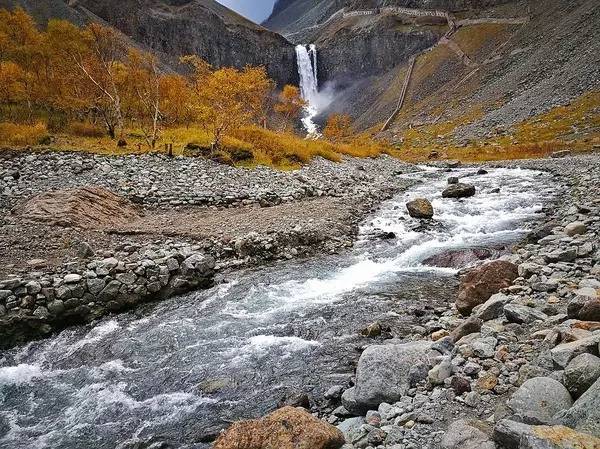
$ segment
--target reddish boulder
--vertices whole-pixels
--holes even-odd
[[[579,311],[578,316],[579,319],[585,321],[600,321],[600,299],[592,299],[587,301]]]
[[[303,410],[288,406],[280,409],[258,420],[241,421],[233,424],[228,430],[221,434],[214,444],[213,449],[339,449],[345,442],[343,434],[335,427],[323,421],[318,420],[309,413]]]
[[[493,294],[498,293],[501,289],[509,287],[518,276],[518,266],[508,261],[496,260],[484,264],[469,271],[463,278],[460,285],[456,306],[459,312],[465,316],[470,314],[473,308],[487,301]]]

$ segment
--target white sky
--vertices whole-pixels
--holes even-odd
[[[217,0],[217,1],[235,11],[255,22],[259,23],[266,19],[272,11],[273,5],[275,0]]]

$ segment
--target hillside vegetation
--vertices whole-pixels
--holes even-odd
[[[181,57],[182,74],[171,73],[162,69],[155,55],[127,46],[112,28],[93,23],[81,28],[64,20],[50,20],[46,30],[40,31],[31,17],[21,9],[11,12],[0,9],[0,144],[12,147],[21,146],[90,151],[102,153],[136,153],[157,151],[206,157],[228,164],[264,164],[286,167],[296,166],[318,156],[337,161],[343,155],[370,156],[392,151],[389,146],[372,141],[367,134],[353,136],[348,130],[330,133],[331,139],[308,140],[292,133],[305,104],[296,87],[287,86],[279,93],[263,67],[248,66],[241,70],[229,67],[214,70],[206,61],[194,56]]]

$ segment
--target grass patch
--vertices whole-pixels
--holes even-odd
[[[33,124],[18,124],[7,122],[0,122],[0,144],[14,146],[29,146],[41,144],[48,139],[48,133],[46,125],[40,122]]]

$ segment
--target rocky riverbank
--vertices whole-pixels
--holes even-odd
[[[359,360],[355,376],[345,385],[332,385],[324,398],[297,397],[293,404],[307,407],[311,398],[312,410],[343,433],[346,442],[342,445],[336,432],[320,430],[312,448],[375,449],[411,449],[424,448],[463,449],[560,449],[595,449],[600,447],[599,407],[600,389],[600,256],[598,240],[600,233],[600,156],[592,155],[572,158],[508,162],[493,165],[549,171],[561,188],[561,194],[545,208],[546,218],[513,253],[463,273],[458,298],[449,298],[453,308],[432,310],[418,340],[405,340],[402,336],[366,347]],[[260,421],[243,431],[243,426],[234,428],[239,443],[249,433],[264,438]],[[277,447],[295,447],[286,443],[289,433],[279,430],[266,438]],[[230,436],[227,431],[217,444],[219,448],[229,448]],[[369,331],[376,337],[382,329],[375,324]],[[293,427],[294,437],[302,439],[302,431]]]
[[[550,171],[563,190],[556,203],[546,206],[547,222],[531,233],[530,238],[502,263],[507,266],[489,270],[495,261],[474,270],[464,277],[457,302],[460,311],[454,308],[432,317],[422,341],[397,343],[368,347],[361,357],[353,387],[341,396],[341,405],[327,414],[326,419],[344,431],[347,443],[343,448],[442,448],[446,449],[497,448],[600,448],[600,428],[598,424],[598,399],[600,395],[600,359],[598,355],[600,339],[600,256],[598,242],[600,231],[600,158],[595,155],[586,157],[509,162],[494,165]],[[333,404],[343,390],[342,386],[334,386],[329,394]],[[505,276],[511,281],[506,284],[489,282]],[[460,309],[465,300],[470,307]],[[348,417],[360,411],[360,417]]]
[[[156,155],[111,157],[66,153],[14,153],[0,157],[0,320],[0,333],[5,347],[74,323],[90,321],[105,314],[129,308],[145,301],[162,298],[211,285],[214,272],[314,254],[318,252],[330,253],[351,246],[360,222],[377,204],[412,183],[398,176],[416,168],[388,157],[367,160],[349,159],[340,164],[318,159],[299,171],[281,172],[262,167],[254,169],[239,169],[199,159],[180,157],[171,159]]]

